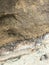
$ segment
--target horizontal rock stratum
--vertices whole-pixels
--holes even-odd
[[[0,65],[12,65],[10,64],[15,65],[21,65],[19,64],[24,65],[29,65],[27,64],[32,65],[32,64],[35,65],[44,65],[42,64],[47,65],[49,65],[49,33],[41,37],[36,39],[37,40],[32,41],[30,38],[30,40],[26,40],[15,42],[12,43],[12,42],[8,44],[1,47],[0,50]]]
[[[39,41],[40,41],[39,43],[42,43],[43,46],[44,42],[47,43],[47,41],[45,41],[46,39],[45,38],[43,39],[42,36],[43,36],[49,33],[49,0],[0,0],[0,58],[1,60],[0,60],[0,63],[1,61],[6,61],[7,59],[10,59],[16,56],[16,57],[19,56],[19,54],[20,54],[20,56],[23,55],[30,53],[30,47],[33,52],[34,49],[33,49],[33,45],[35,45],[36,46],[36,43],[38,43],[38,39],[40,39]],[[44,42],[43,41],[41,42],[41,39],[40,38],[42,38],[42,39],[44,40]],[[47,56],[44,54],[44,57],[46,57],[47,58]],[[44,51],[45,51],[45,47],[44,47]],[[24,49],[25,49],[25,52],[24,52]],[[38,48],[36,50],[38,50]],[[20,54],[21,52],[22,54]],[[11,55],[12,53],[13,55]],[[7,57],[7,55],[9,56]],[[49,37],[48,40],[49,40]],[[26,48],[26,47],[28,47]],[[15,50],[13,51],[13,50]],[[27,51],[29,51],[27,52]],[[6,54],[8,54],[6,55]],[[48,35],[49,36],[49,35]],[[47,38],[47,37],[46,38]],[[44,39],[45,39],[45,40]],[[37,40],[37,41],[36,40]],[[40,46],[39,47],[40,47]],[[42,46],[41,46],[42,47]],[[29,48],[29,49],[28,48]],[[48,48],[49,49],[49,48]],[[22,50],[23,49],[23,50]],[[3,53],[4,52],[4,53]],[[18,53],[17,52],[18,52]],[[27,65],[27,64],[26,65]]]

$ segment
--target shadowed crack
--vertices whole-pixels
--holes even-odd
[[[42,61],[43,59],[47,60],[48,58],[47,54],[45,54],[41,56],[40,60]]]
[[[29,46],[31,43],[32,45],[34,44],[36,46],[35,44],[36,44],[35,42],[36,42],[36,40],[38,40],[37,42],[37,44],[40,44],[39,42],[39,39],[38,38],[35,40],[35,39],[32,38],[29,38],[29,39],[24,39],[24,40],[17,40],[18,41],[10,42],[4,45],[0,46],[0,50],[2,51],[0,52],[0,56],[2,58],[2,54],[3,54],[3,57],[4,57],[4,54],[3,53],[1,53],[3,51],[3,52],[7,52],[7,51],[11,52],[12,51],[12,53],[14,53],[14,49],[15,49],[15,47],[18,47],[18,49],[19,49],[18,45],[20,44],[21,47],[21,43],[23,43],[23,46],[24,46],[24,44],[28,45],[29,42]],[[23,52],[24,54],[17,55],[16,56],[13,54],[14,55],[14,57],[13,56],[11,56],[0,61],[7,61],[7,60],[12,60],[13,62],[19,60],[21,58],[22,55],[26,54]],[[40,58],[41,61],[43,58],[44,57],[44,59],[47,59],[48,58],[46,54],[44,55]],[[23,47],[25,49],[27,50],[28,49]],[[42,39],[44,40],[44,37]],[[36,48],[33,49],[36,50]],[[26,42],[24,43],[25,40]],[[33,41],[34,43],[32,44]],[[9,56],[11,53],[8,55]],[[13,61],[14,58],[15,60]],[[31,49],[33,48],[31,47]],[[17,58],[16,60],[15,58]],[[20,51],[21,52],[22,50]],[[41,43],[42,44],[42,42]],[[37,49],[39,49],[37,48]],[[27,53],[27,54],[29,54]],[[6,56],[6,54],[5,55]],[[41,39],[41,38],[40,39]],[[41,40],[42,41],[42,40]],[[34,43],[35,43],[35,44]],[[17,48],[16,48],[17,49]],[[21,49],[21,48],[20,48]],[[24,50],[23,51],[24,51]],[[16,53],[17,54],[17,53]]]
[[[14,49],[14,48],[16,45],[21,43],[22,42],[26,41],[27,43],[27,41],[30,42],[34,42],[34,39],[32,38],[28,38],[30,39],[19,40],[12,42],[7,43],[2,45],[1,47],[0,45],[0,49],[5,48],[5,49],[9,49],[10,52],[10,48],[12,50],[13,49]],[[11,47],[12,47],[12,48],[11,48]]]

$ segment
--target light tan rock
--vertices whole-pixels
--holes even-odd
[[[38,37],[48,32],[49,32],[49,1],[47,0],[11,0],[13,1],[5,0],[4,1],[2,0],[0,2],[1,4],[2,2],[2,6],[0,3],[1,6],[0,5],[1,11],[0,9],[1,13],[1,15],[3,11],[4,13],[0,18],[0,43],[4,43],[13,41],[17,40],[21,40],[25,39],[34,38]]]
[[[29,58],[32,57],[30,58],[33,58],[37,55],[38,59],[38,60],[40,63],[39,58],[39,54],[38,55],[36,50],[38,50],[39,53],[39,50],[42,52],[42,56],[44,53],[47,53],[48,48],[49,50],[48,46],[49,46],[48,44],[45,50],[45,44],[47,44],[47,43],[49,39],[49,37],[47,41],[46,37],[47,38],[46,36],[45,41],[42,37],[43,40],[40,39],[40,37],[47,33],[49,33],[49,0],[10,0],[12,1],[8,0],[3,0],[5,1],[1,0],[0,3],[3,3],[1,4],[0,5],[0,14],[1,12],[0,17],[0,61],[4,61],[5,59],[5,61],[16,56],[16,57],[19,56],[27,54],[29,54],[29,56],[30,56]],[[35,54],[35,56],[33,57],[32,51],[36,51]],[[42,43],[41,47],[40,44],[36,46],[36,44],[39,44],[37,43]],[[25,61],[27,61],[27,64],[24,65],[26,65],[30,64],[30,62],[28,63],[28,60]],[[21,65],[23,65],[23,63],[21,64],[21,60],[22,61],[20,58],[20,63]],[[26,59],[25,56],[23,60]],[[8,61],[4,64],[7,65],[6,63],[8,62]],[[19,62],[16,62],[16,64],[19,63]],[[36,64],[38,65],[36,61],[35,64]],[[27,59],[28,59],[28,57],[27,55]],[[43,60],[43,55],[42,58]],[[36,57],[35,60],[37,59]],[[38,36],[38,40],[37,38]],[[49,52],[48,53],[49,55]],[[33,59],[31,61],[33,60],[34,61]],[[31,56],[30,55],[31,54]]]

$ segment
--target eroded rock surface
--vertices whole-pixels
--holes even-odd
[[[44,59],[47,59],[48,58],[46,54],[49,54],[49,52],[47,53],[46,50],[48,50],[49,48],[47,48],[49,45],[45,48],[46,45],[45,45],[45,43],[47,44],[47,43],[49,44],[48,41],[49,40],[49,37],[48,37],[48,39],[46,39],[48,35],[49,36],[48,32],[49,33],[49,0],[4,0],[4,1],[3,0],[0,0],[0,62],[4,63],[4,61],[6,61],[7,60],[8,63],[8,59],[11,59],[16,57],[18,60],[22,55],[29,54],[30,57],[29,58],[31,57],[34,58],[36,60],[36,58],[34,58],[36,55],[37,54],[38,57],[39,57],[39,55],[40,55],[41,58],[39,59],[42,60],[44,58]],[[20,62],[20,64],[18,64],[18,65],[23,65],[23,63],[21,64],[20,60],[19,62],[16,62],[16,65],[17,65],[17,63],[19,63]],[[43,40],[42,36],[44,36],[45,34],[48,34]],[[35,50],[35,51],[33,52],[33,56],[32,55],[30,56],[30,54],[32,54],[32,51]],[[42,52],[42,55],[40,55],[40,53]],[[37,65],[37,62],[34,64]],[[35,56],[34,56],[34,52],[35,52]],[[40,46],[41,43],[43,44]],[[43,48],[43,51],[42,51],[42,48]],[[41,52],[39,52],[39,50],[40,50]],[[27,55],[27,58],[28,58],[28,55]],[[32,59],[32,61],[35,61]],[[6,62],[5,65],[7,65]],[[36,51],[37,49],[38,51]],[[39,54],[37,54],[39,52]],[[27,62],[29,64],[28,61]],[[36,46],[37,43],[37,46]],[[17,58],[18,55],[18,58]],[[23,62],[22,60],[20,59]],[[24,64],[27,65],[27,64]],[[40,43],[38,44],[38,43]],[[39,47],[37,48],[37,47]],[[5,52],[3,53],[3,52]],[[9,56],[7,57],[7,56]],[[24,57],[24,58],[26,58]],[[40,62],[41,63],[41,61]],[[44,41],[44,42],[43,42]],[[38,50],[39,49],[39,50]],[[36,52],[37,52],[37,53]],[[46,52],[46,53],[45,52]],[[34,56],[34,57],[33,57]],[[48,60],[49,61],[49,60]],[[2,61],[3,61],[3,62]],[[10,62],[10,61],[9,61]],[[44,61],[45,62],[45,61]],[[47,61],[46,61],[47,62]],[[12,62],[13,63],[13,62]],[[33,62],[32,62],[33,63]],[[46,63],[45,63],[46,64]],[[48,63],[49,64],[49,63]],[[32,64],[31,64],[32,65]],[[40,64],[39,65],[40,65]]]
[[[21,65],[28,65],[29,64],[30,65],[34,64],[34,65],[43,65],[44,64],[44,65],[49,65],[49,33],[41,37],[36,39],[36,40],[33,41],[32,40],[25,40],[25,41],[21,41],[17,43],[15,42],[15,46],[13,45],[14,43],[12,44],[10,43],[10,45],[8,44],[8,45],[4,46],[2,48],[0,48],[0,50],[2,50],[2,51],[0,51],[0,65],[11,65],[12,64],[12,65],[20,65],[21,64]],[[13,49],[13,51],[8,49],[9,49],[12,49],[13,46],[16,47]],[[9,47],[11,45],[11,48]],[[9,47],[9,49],[8,48]],[[12,45],[13,45],[13,46]]]
[[[15,5],[17,2],[17,0],[3,0],[5,1],[1,0],[0,1],[0,17],[7,14],[11,14],[15,12]]]
[[[0,40],[1,38],[0,43],[3,43],[2,40],[6,43],[7,42],[9,42],[13,40],[17,40],[22,39],[20,40],[24,39],[35,38],[40,36],[48,32],[49,32],[49,0],[11,0],[13,1],[7,0],[3,0],[5,1],[1,0],[0,3],[1,3],[0,6],[0,10],[1,14],[4,13],[0,18],[0,29],[1,27],[0,32]]]

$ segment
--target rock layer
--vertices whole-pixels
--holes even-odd
[[[39,38],[38,38],[35,41],[30,40],[28,41],[29,40],[21,41],[17,43],[9,44],[7,46],[4,46],[5,47],[3,51],[3,47],[0,50],[2,49],[2,50],[0,54],[2,55],[0,56],[0,65],[4,64],[3,65],[11,65],[12,64],[12,65],[20,65],[21,64],[21,65],[27,65],[30,64],[31,65],[34,64],[34,65],[43,65],[44,64],[44,65],[49,65],[49,33]],[[11,47],[12,47],[12,45],[14,46],[13,44],[15,44],[15,49],[13,51],[10,50],[11,51],[7,50],[8,47],[9,47],[9,49],[10,49],[9,45],[11,45]],[[24,61],[24,60],[26,60]],[[12,48],[11,48],[12,49]],[[47,52],[48,51],[48,52]],[[4,53],[3,53],[4,52]]]
[[[1,0],[0,1],[0,58],[1,60],[0,61],[7,59],[7,55],[5,58],[4,55],[9,54],[8,57],[10,57],[10,58],[15,55],[15,52],[17,56],[16,50],[17,52],[18,50],[18,53],[24,53],[24,47],[25,49],[27,45],[27,49],[25,51],[25,55],[27,50],[30,54],[30,46],[32,51],[32,45],[36,45],[38,42],[38,39],[41,37],[43,39],[41,36],[45,36],[43,35],[49,33],[49,0],[10,0],[12,1],[8,0],[3,0],[5,1]],[[33,40],[31,41],[36,40],[34,42],[30,42],[29,40]],[[43,44],[45,43],[41,42],[41,39],[39,40],[40,42],[38,43],[43,43]],[[48,58],[46,57],[48,56],[44,55],[45,58]],[[23,51],[21,52],[21,51],[23,47]],[[28,47],[29,45],[29,49],[28,51]],[[48,43],[46,42],[45,42],[46,44]],[[38,50],[38,49],[39,48],[35,49]],[[14,53],[13,54],[13,55],[10,54]],[[1,56],[2,54],[3,56],[4,57]],[[36,44],[34,44],[35,42]],[[15,48],[16,45],[16,49]],[[40,60],[42,60],[41,58]],[[29,41],[26,41],[27,40]],[[11,50],[13,51],[10,51]],[[19,54],[18,55],[19,57]]]
[[[38,37],[44,34],[49,32],[49,1],[47,0],[20,0],[22,1],[18,0],[11,0],[13,1],[7,0],[3,0],[5,1],[1,0],[0,3],[1,3],[0,6],[0,14],[1,12],[0,16],[1,14],[0,21],[0,43],[6,43],[17,40],[21,40],[25,39],[34,38]],[[5,14],[2,14],[3,13]]]

